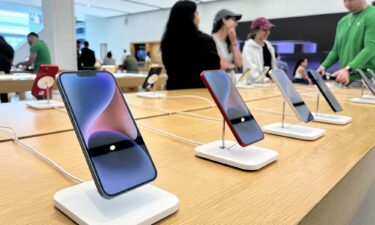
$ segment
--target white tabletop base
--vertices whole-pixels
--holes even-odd
[[[350,123],[352,120],[352,118],[348,116],[335,115],[322,113],[312,113],[314,118],[315,123],[316,122],[327,123],[331,124],[344,125]]]
[[[156,187],[150,184],[145,185],[123,194],[110,200],[102,198],[97,191],[93,181],[89,181],[58,191],[54,196],[54,203],[57,208],[73,220],[79,224],[101,224],[105,225],[126,224],[152,224],[174,213],[178,208],[178,198],[174,195]]]
[[[40,100],[38,101],[32,101],[26,102],[26,105],[31,108],[36,109],[48,109],[60,107],[64,107],[64,103],[58,101],[50,100],[49,99],[49,103],[47,100]]]
[[[363,95],[363,98],[368,99],[375,99],[375,96],[373,95]]]
[[[375,99],[371,98],[352,98],[350,101],[354,103],[370,104],[375,104]]]
[[[216,162],[234,167],[245,170],[258,170],[271,163],[277,159],[279,154],[275,151],[264,148],[257,147],[253,146],[242,147],[237,144],[229,149],[228,148],[236,143],[236,142],[225,140],[225,147],[223,150],[221,139],[213,142],[199,146],[195,150],[195,155],[199,157],[211,160]]]
[[[262,127],[263,132],[276,135],[288,137],[303,140],[315,140],[325,135],[325,130],[322,129],[309,127],[300,125],[284,123],[284,127],[283,128],[281,123],[272,123],[274,124],[267,125]]]
[[[135,94],[139,97],[145,98],[156,99],[165,98],[166,95],[162,93],[152,92],[142,92]]]

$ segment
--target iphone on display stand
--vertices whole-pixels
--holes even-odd
[[[362,83],[361,93],[361,97],[357,98],[353,98],[352,97],[351,102],[357,103],[370,104],[375,104],[375,85],[372,79],[369,79],[365,73],[360,69],[355,70],[360,74]],[[371,95],[364,95],[364,88],[367,87],[370,91],[373,94]],[[371,69],[367,69],[370,74],[372,77],[373,72]]]
[[[142,89],[146,91],[147,92],[141,92],[137,93],[138,98],[139,97],[155,99],[156,98],[164,98],[165,96],[165,94],[156,92],[155,89],[155,84],[158,80],[162,70],[162,67],[152,67],[149,71],[148,75],[147,76],[142,85]]]
[[[30,101],[26,102],[27,106],[36,109],[49,109],[59,107],[64,107],[64,104],[62,102],[51,100],[52,93],[56,75],[60,69],[57,65],[45,64],[41,64],[39,68],[35,79],[33,83],[32,91],[32,95],[39,99],[38,101]]]
[[[222,139],[200,146],[195,149],[195,154],[200,157],[225,164],[245,170],[257,170],[274,161],[278,158],[278,153],[272,150],[252,146],[248,146],[265,138],[262,131],[259,126],[228,75],[223,70],[204,71],[201,75],[203,81],[210,93],[221,113],[223,117]],[[237,142],[225,140],[225,123],[228,125]]]
[[[307,123],[313,120],[313,116],[307,106],[294,87],[292,83],[288,77],[285,72],[279,69],[274,69],[270,71],[270,75],[272,79],[282,94],[283,98],[283,102],[282,119],[281,123],[274,123],[263,127],[263,131],[267,133],[288,137],[304,140],[315,140],[325,135],[325,130],[322,129],[309,127],[300,125],[284,123],[285,115],[285,101],[291,107],[298,119],[302,122]]]
[[[319,112],[319,105],[320,95],[321,93],[328,104],[334,112],[339,112],[343,110],[342,107],[332,92],[328,87],[324,81],[321,75],[315,70],[309,70],[308,73],[309,78],[311,79],[316,86],[319,92],[317,96],[316,108],[316,112],[313,112],[314,121],[318,122],[343,125],[350,123],[352,120],[352,118],[348,116],[335,115],[323,113]]]
[[[177,210],[178,201],[177,197],[148,183],[155,179],[157,175],[156,169],[150,155],[123,96],[120,91],[113,75],[104,71],[82,71],[78,72],[65,72],[60,74],[57,79],[58,86],[74,128],[77,137],[94,181],[82,183],[55,193],[55,206],[79,223],[83,221],[88,224],[102,222],[123,221],[136,211],[136,216],[131,218],[143,221],[151,221],[155,222]],[[124,209],[125,205],[139,204],[140,208],[136,209],[130,207],[128,211]],[[107,216],[114,213],[118,213],[118,217]],[[94,213],[99,209],[101,213]]]

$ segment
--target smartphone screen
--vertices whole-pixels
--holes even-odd
[[[325,83],[322,77],[317,71],[313,70],[309,70],[308,73],[309,77],[312,79],[313,83],[317,86],[319,90],[322,94],[334,112],[337,112],[342,111],[342,107],[341,106],[331,91]]]
[[[33,96],[38,97],[40,96],[47,97],[48,94],[52,93],[53,87],[55,80],[56,75],[59,71],[59,67],[57,65],[45,64],[41,64],[39,68],[35,79],[33,83],[32,91],[31,91]]]
[[[160,74],[162,70],[162,68],[160,67],[152,67],[149,72],[142,86],[142,89],[151,89],[154,85],[152,82],[150,85],[149,80],[149,79],[152,75],[157,74],[155,75],[160,75]]]
[[[280,90],[283,95],[284,99],[290,106],[301,121],[306,123],[313,120],[313,116],[305,103],[298,93],[289,79],[285,72],[279,69],[274,69],[270,71],[270,75],[272,79],[276,84]]]
[[[156,170],[142,137],[138,129],[112,74],[104,71],[96,72],[97,71],[88,72],[84,71],[82,72],[69,72],[63,73],[58,76],[58,82],[59,88],[68,111],[85,156],[100,194],[106,198],[110,198],[155,179],[157,174]]]
[[[263,133],[242,98],[237,91],[228,75],[224,71],[218,70],[212,71],[204,71],[201,75],[202,79],[209,91],[212,97],[215,101],[223,116],[226,122],[230,128],[236,139],[238,143],[242,146],[246,146],[263,139],[264,137]]]
[[[366,75],[361,69],[360,69],[355,70],[359,73],[364,83],[371,92],[374,96],[375,94],[375,87],[371,81],[370,81]]]

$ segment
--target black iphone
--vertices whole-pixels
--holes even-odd
[[[152,86],[153,88],[155,82],[152,81],[154,75],[155,76],[159,76],[162,70],[162,67],[152,67],[149,71],[149,72],[142,86],[142,89],[149,90],[147,89],[152,89]]]
[[[153,162],[129,109],[118,87],[115,79],[113,75],[104,71],[83,71],[79,72],[65,72],[58,75],[57,82],[58,86],[77,136],[99,193],[104,198],[111,198],[154,180],[157,176],[157,172]]]
[[[320,92],[324,97],[334,112],[338,112],[342,111],[342,108],[340,104],[335,97],[324,81],[321,75],[315,70],[309,70],[308,73],[308,75],[313,82],[318,88]]]

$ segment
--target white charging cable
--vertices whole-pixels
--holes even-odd
[[[33,148],[29,146],[19,139],[19,138],[16,132],[13,128],[4,126],[0,126],[0,128],[8,131],[12,133],[13,134],[13,138],[12,139],[17,143],[24,148],[28,150],[39,158],[41,159],[51,166],[63,175],[69,179],[77,183],[81,183],[85,182],[85,181],[75,176],[68,172],[60,166],[55,162],[51,160],[47,157],[42,154],[34,148]]]
[[[194,145],[197,146],[203,145],[204,144],[196,141],[195,141],[179,136],[176,135],[162,130],[158,129],[142,123],[139,123],[139,121],[137,121],[137,125],[141,126],[155,132],[174,139],[189,143]]]

